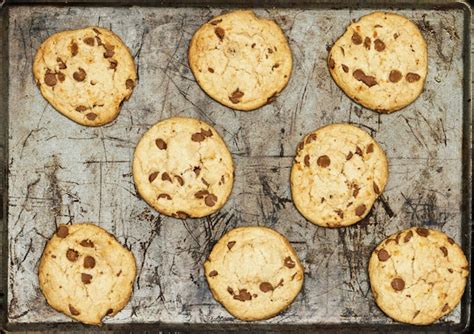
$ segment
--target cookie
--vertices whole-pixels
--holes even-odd
[[[199,28],[194,34],[190,43],[188,55],[189,64],[196,80],[203,90],[213,99],[230,108],[247,111],[256,109],[274,100],[287,84],[292,70],[292,58],[291,51],[283,31],[274,21],[258,17],[251,11],[237,10],[214,18]]]
[[[131,296],[136,273],[136,266],[135,259],[132,253],[121,245],[113,236],[98,226],[91,224],[76,224],[72,225],[60,225],[56,232],[48,242],[43,252],[39,265],[39,286],[47,301],[54,309],[86,324],[100,325],[102,320],[106,316],[114,316],[127,304]]]
[[[424,325],[432,323],[452,311],[460,301],[464,291],[468,274],[468,262],[461,248],[449,237],[440,231],[418,227],[414,227],[400,232],[391,236],[379,244],[370,257],[369,266],[369,275],[372,292],[377,304],[385,314],[397,321],[411,324]]]
[[[388,177],[388,163],[384,152],[374,139],[364,131],[354,126],[347,124],[333,124],[321,128],[305,136],[298,146],[291,172],[291,189],[293,201],[297,209],[306,219],[315,224],[325,227],[339,227],[351,225],[363,219],[369,212],[376,199],[384,190]]]
[[[214,298],[226,308],[228,312],[238,319],[247,321],[262,320],[273,317],[288,307],[297,296],[303,285],[304,271],[297,254],[286,238],[274,230],[263,227],[242,227],[234,229],[223,236],[214,247],[204,265],[205,273],[209,287]]]
[[[70,119],[80,124],[88,126],[99,126],[111,122],[118,116],[122,103],[129,99],[135,86],[137,78],[134,61],[128,49],[117,35],[107,29],[96,27],[91,27],[83,29],[59,32],[49,37],[39,48],[34,59],[33,72],[35,80],[44,98],[57,110]]]
[[[375,12],[361,18],[349,25],[345,33],[337,40],[329,51],[328,64],[331,75],[338,86],[353,100],[370,109],[384,113],[389,113],[401,109],[414,101],[422,92],[427,74],[428,58],[426,41],[417,26],[405,17],[393,13]]]
[[[204,217],[219,210],[226,202],[232,190],[234,174],[234,170],[232,158],[223,140],[214,128],[204,122],[190,118],[176,117],[160,121],[146,132],[136,147],[133,164],[133,175],[136,188],[141,197],[151,206],[161,213],[170,216],[182,219]]]

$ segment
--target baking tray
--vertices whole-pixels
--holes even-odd
[[[132,300],[115,318],[105,320],[104,329],[157,329],[213,330],[246,329],[282,331],[293,329],[330,332],[447,331],[468,331],[471,314],[471,283],[467,287],[462,302],[451,314],[432,326],[416,327],[393,322],[378,309],[371,295],[367,275],[367,260],[373,248],[388,235],[411,226],[426,226],[443,230],[461,244],[467,256],[471,258],[471,170],[470,7],[463,2],[342,2],[335,5],[327,1],[264,1],[254,8],[257,14],[275,19],[287,35],[293,53],[294,67],[288,86],[274,103],[252,112],[233,111],[213,101],[197,85],[187,64],[187,47],[193,32],[210,18],[230,9],[245,6],[243,0],[230,5],[224,1],[140,1],[129,7],[124,1],[70,1],[66,8],[61,1],[11,1],[1,9],[0,90],[0,119],[3,210],[0,214],[3,236],[4,327],[10,330],[71,329],[90,329],[51,309],[40,292],[36,275],[38,262],[46,241],[60,223],[93,221],[113,233],[137,256],[138,274]],[[235,186],[229,201],[220,212],[203,219],[176,220],[162,216],[148,207],[136,194],[131,173],[131,159],[136,142],[150,126],[161,119],[175,115],[197,117],[213,125],[224,138],[233,156],[236,168]],[[390,176],[386,189],[368,217],[354,226],[338,229],[325,229],[310,224],[296,210],[291,201],[289,175],[296,146],[304,134],[323,125],[335,122],[349,122],[369,131],[385,149],[389,160]],[[100,128],[81,127],[62,116],[43,99],[32,78],[31,65],[36,49],[47,36],[62,30],[84,27],[98,24],[116,32],[130,48],[138,66],[139,84],[116,121]],[[424,93],[413,104],[395,114],[383,115],[362,108],[347,98],[331,79],[326,66],[327,49],[344,31],[349,22],[376,9],[395,10],[416,22],[429,44],[429,72]],[[305,267],[305,286],[291,307],[276,318],[251,324],[235,320],[212,297],[205,280],[202,265],[213,245],[227,230],[244,225],[269,226],[286,235],[298,253]]]

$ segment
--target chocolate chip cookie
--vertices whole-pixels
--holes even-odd
[[[251,11],[238,10],[214,18],[199,28],[195,33],[190,43],[188,56],[190,67],[197,81],[203,90],[211,97],[224,105],[234,109],[243,110],[253,110],[273,101],[287,84],[292,70],[292,58],[291,51],[285,36],[281,29],[274,21],[258,17]]]
[[[47,301],[54,309],[86,324],[100,325],[102,320],[106,316],[114,316],[127,304],[131,296],[136,273],[136,265],[134,256],[129,250],[125,248],[110,234],[98,226],[91,224],[76,224],[72,225],[60,225],[45,247],[39,265],[39,286]]]
[[[217,242],[204,265],[205,273],[210,289],[215,299],[220,303],[236,318],[248,321],[268,319],[278,314],[291,304],[302,288],[304,276],[304,270],[296,253],[286,238],[274,230],[263,227],[241,227],[228,232]]]
[[[214,128],[207,124],[196,119],[180,117],[165,119],[156,124],[145,133],[136,147],[133,164],[133,175],[137,191],[148,204],[163,214],[181,219],[203,217],[219,210],[226,202],[232,190],[234,169],[232,158],[223,140]]]
[[[337,85],[351,98],[367,108],[384,113],[389,113],[401,109],[415,100],[422,92],[427,74],[428,59],[426,42],[418,27],[407,18],[394,13],[374,12],[361,18],[357,21],[350,24],[345,32],[334,44],[329,52],[328,61],[329,70]]]
[[[88,126],[99,126],[111,122],[118,116],[122,103],[130,97],[135,86],[137,78],[134,61],[128,49],[117,35],[107,29],[96,27],[91,27],[83,29],[59,32],[49,37],[39,48],[36,54],[33,65],[33,74],[43,96],[54,108],[70,119],[80,124]]]
[[[461,248],[449,237],[440,231],[418,227],[414,227],[394,234],[379,244],[372,254],[369,263],[369,275],[372,292],[377,304],[389,317],[401,322],[420,325],[430,324],[452,311],[460,301],[464,291],[468,274],[468,262]]]
[[[384,190],[388,177],[388,164],[384,151],[372,137],[364,131],[354,126],[347,124],[333,124],[321,128],[305,136],[298,146],[291,172],[291,189],[293,201],[296,207],[303,216],[312,223],[325,227],[339,227],[351,225],[363,219],[369,212],[376,199]]]

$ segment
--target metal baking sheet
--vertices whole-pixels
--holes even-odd
[[[371,295],[367,274],[368,257],[375,246],[388,235],[411,226],[425,226],[440,229],[452,236],[470,257],[471,234],[470,217],[470,126],[469,7],[462,3],[438,8],[429,3],[416,7],[388,8],[408,17],[419,25],[429,46],[429,73],[423,94],[411,105],[399,112],[384,116],[362,108],[347,98],[331,79],[326,66],[327,49],[343,32],[350,21],[370,12],[374,8],[335,8],[294,4],[293,8],[255,8],[256,14],[277,20],[287,36],[293,53],[294,67],[288,86],[274,103],[252,112],[233,111],[213,101],[197,85],[187,64],[187,47],[193,32],[203,23],[229,9],[218,4],[202,2],[203,7],[23,6],[10,5],[1,12],[5,25],[2,54],[8,77],[2,89],[6,104],[2,106],[1,131],[5,131],[5,196],[7,233],[5,326],[11,329],[84,328],[48,306],[38,287],[37,266],[45,243],[60,223],[94,222],[110,231],[136,255],[138,274],[131,302],[115,317],[104,321],[109,328],[157,326],[196,329],[242,328],[249,325],[232,318],[212,297],[205,280],[202,265],[213,245],[223,233],[237,226],[250,225],[269,226],[286,235],[298,253],[305,268],[305,283],[302,291],[290,308],[275,318],[252,325],[259,329],[312,328],[343,329],[351,326],[382,330],[415,328],[394,323],[378,309]],[[143,133],[160,119],[178,115],[196,117],[213,125],[224,138],[234,158],[236,175],[232,196],[223,209],[207,218],[194,220],[177,220],[159,215],[137,196],[131,174],[131,161],[135,145]],[[389,160],[390,176],[386,190],[367,218],[352,227],[337,229],[315,227],[300,216],[290,200],[289,175],[296,145],[306,132],[334,122],[350,122],[371,133],[386,151]],[[31,71],[32,59],[41,42],[54,32],[96,25],[112,29],[130,48],[137,64],[140,82],[116,121],[100,128],[82,127],[60,115],[42,97],[34,82]],[[430,329],[464,329],[470,322],[470,289],[468,285],[462,304]]]

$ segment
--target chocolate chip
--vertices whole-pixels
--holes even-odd
[[[350,151],[346,157],[346,160],[350,160],[353,156],[353,153],[351,152]]]
[[[347,66],[344,64],[342,64],[343,71],[346,73],[348,73],[349,69],[348,66]]]
[[[351,38],[351,39],[354,44],[359,45],[362,43],[362,37],[356,32],[354,32]]]
[[[162,198],[167,200],[171,200],[172,198],[169,194],[163,193],[162,193],[157,196],[157,200],[161,199]]]
[[[375,144],[371,143],[367,146],[366,151],[366,153],[372,153],[374,150],[374,145]]]
[[[409,231],[405,236],[403,240],[404,240],[405,243],[409,241],[412,237],[413,236],[413,232],[411,231]]]
[[[127,79],[125,83],[127,89],[133,89],[135,84],[133,80],[131,79]]]
[[[259,288],[262,292],[267,293],[265,292],[273,291],[273,287],[271,283],[267,282],[262,282],[261,284],[260,282]]]
[[[103,44],[99,36],[94,37],[96,38],[98,46],[104,45]]]
[[[274,51],[270,48],[267,49],[267,50],[269,54],[272,54],[273,52]]]
[[[429,234],[429,230],[424,228],[416,228],[416,233],[421,236],[423,237],[427,237]]]
[[[215,205],[218,199],[214,194],[210,194],[205,197],[205,201],[204,201],[207,206],[212,207]]]
[[[167,172],[164,172],[162,175],[161,179],[163,180],[161,181],[168,181],[172,183],[172,180],[170,176]]]
[[[150,174],[148,178],[149,182],[151,183],[155,180],[159,173],[160,172],[154,172]]]
[[[214,31],[218,38],[222,41],[225,35],[225,33],[224,29],[220,27],[216,27]]]
[[[212,133],[211,129],[209,129],[205,130],[201,128],[201,133],[206,137],[212,137],[213,133]]]
[[[92,279],[92,275],[87,274],[85,273],[81,273],[81,279],[84,284],[90,284]]]
[[[198,132],[193,134],[192,133],[191,140],[195,142],[200,142],[204,140],[205,140],[205,136],[202,133]]]
[[[413,320],[416,316],[417,317],[420,312],[420,310],[418,310],[414,313]]]
[[[443,312],[445,312],[449,310],[449,306],[447,303],[443,306],[442,311]]]
[[[95,32],[97,32],[95,33],[100,35],[101,33],[98,29],[94,28],[91,29]]]
[[[63,60],[59,57],[58,56],[56,60],[59,64],[59,69],[66,69],[67,67]]]
[[[228,287],[227,290],[230,295],[233,295],[234,293],[233,289],[230,287]]]
[[[358,194],[360,189],[359,185],[358,185],[354,183],[352,186],[354,187],[353,194],[352,194],[354,198],[356,198]]]
[[[103,54],[104,58],[110,58],[114,56],[115,52],[110,50],[108,50],[104,53]]]
[[[389,253],[384,249],[381,249],[377,254],[379,261],[385,262],[386,261],[391,257]]]
[[[396,39],[400,36],[399,35],[398,33],[394,33],[393,35],[394,39]]]
[[[292,259],[292,258],[288,256],[284,260],[284,265],[289,268],[290,268],[290,269],[295,267],[295,263]]]
[[[218,275],[218,272],[215,270],[214,270],[209,273],[209,277],[213,277]]]
[[[53,73],[47,72],[45,75],[44,80],[45,84],[51,87],[55,86],[57,83],[56,75]]]
[[[214,73],[214,69],[210,67],[208,67],[208,71],[211,73]]]
[[[227,246],[230,251],[232,248],[236,243],[235,241],[231,241],[227,243]]]
[[[239,293],[237,296],[237,294],[232,297],[235,299],[244,302],[248,300],[251,300],[252,298],[251,294],[245,289],[239,289]]]
[[[402,291],[404,289],[405,285],[405,283],[403,279],[399,278],[396,278],[392,280],[391,284],[392,288],[396,291]]]
[[[118,61],[114,59],[110,59],[109,62],[109,69],[116,69],[118,64]]]
[[[256,45],[256,43],[253,43],[251,46],[251,48],[254,48]]]
[[[330,158],[326,155],[321,155],[317,160],[318,167],[319,166],[325,168],[329,166],[331,162]]]
[[[453,273],[453,269],[449,268],[448,267],[448,271],[451,273]]]
[[[222,19],[218,19],[218,20],[211,21],[210,24],[212,25],[216,25],[221,22],[222,22]]]
[[[79,112],[83,112],[88,109],[86,108],[88,107],[86,107],[82,105],[79,106],[74,109]]]
[[[199,199],[201,199],[208,195],[210,193],[206,190],[202,190],[198,191],[196,194],[195,192],[195,197]]]
[[[385,45],[384,42],[379,39],[376,39],[374,42],[374,46],[375,50],[379,51],[380,52],[384,50],[385,49]]]
[[[363,156],[363,153],[360,147],[356,146],[356,154],[360,156]]]
[[[189,215],[185,212],[181,211],[177,211],[179,212],[175,212],[177,213],[175,214],[177,218],[184,219],[190,218],[189,217]]]
[[[86,118],[91,121],[95,120],[97,118],[97,114],[93,113],[88,113],[87,115],[86,113]]]
[[[107,316],[113,313],[113,309],[108,309],[106,313],[106,317]]]
[[[77,71],[73,73],[73,77],[76,81],[80,82],[84,81],[86,77],[86,73],[84,69],[80,68],[79,67],[78,71]]]
[[[80,312],[71,305],[69,303],[69,310],[72,315],[76,316],[80,315]]]
[[[88,239],[85,239],[80,242],[80,245],[84,247],[93,248],[94,246],[94,245],[92,241]]]
[[[197,166],[193,168],[193,172],[195,173],[196,177],[198,177],[200,173],[201,169],[201,168]]]
[[[73,42],[71,45],[71,52],[72,56],[76,56],[78,53],[78,47],[77,43]]]
[[[95,39],[92,37],[88,37],[83,40],[84,42],[85,43],[90,46],[94,46],[95,42]]]
[[[167,148],[167,143],[163,140],[160,138],[159,138],[155,140],[155,143],[157,147],[161,150],[166,150]]]
[[[335,209],[336,214],[342,219],[344,218],[344,213],[341,209],[337,209],[336,211]]]
[[[442,246],[441,248],[440,246],[440,250],[443,252],[445,258],[446,256],[447,258],[448,252],[448,251],[446,247]]]
[[[184,180],[179,176],[175,176],[175,177],[180,185],[181,186],[185,185],[184,184]]]
[[[107,43],[105,43],[104,47],[106,50],[107,51],[113,51],[115,48],[115,46],[111,44]]]
[[[365,37],[364,42],[364,47],[368,50],[370,50],[371,40],[369,37]]]
[[[448,237],[448,241],[450,244],[454,244],[454,240],[452,238]]]
[[[277,68],[281,65],[277,63],[273,65],[271,69],[272,69],[272,71],[276,68]]]
[[[90,256],[86,256],[84,259],[83,266],[88,269],[90,268],[94,268],[96,263],[94,258]]]
[[[62,72],[58,72],[57,75],[57,77],[60,82],[64,82],[65,80],[65,76]]]
[[[362,204],[358,206],[355,210],[355,214],[360,217],[362,217],[366,210],[366,205]]]
[[[56,233],[58,237],[63,238],[67,237],[69,233],[68,228],[68,227],[64,225],[60,225],[57,230]]]
[[[304,162],[305,166],[309,167],[310,165],[310,157],[309,155],[305,155],[304,160]]]
[[[330,57],[328,61],[328,66],[329,64],[330,69],[334,69],[335,67],[335,60],[334,62],[333,58]]]
[[[304,147],[305,143],[304,145],[304,141],[302,141],[298,144],[297,149],[299,151],[301,151]]]
[[[392,70],[389,75],[389,81],[395,83],[400,81],[402,77],[402,75],[400,71],[396,70]]]
[[[374,191],[376,194],[380,194],[380,190],[378,186],[374,181],[373,183],[373,187]]]
[[[202,183],[208,187],[209,187],[209,183],[203,178],[201,178]]]
[[[74,262],[78,259],[79,255],[79,254],[76,250],[69,248],[66,253],[66,256],[69,261]]]
[[[229,96],[229,100],[233,103],[236,104],[240,102],[240,100],[244,95],[245,94],[238,89],[240,88],[238,88]]]
[[[416,81],[420,80],[421,76],[415,73],[410,73],[412,72],[408,73],[407,72],[405,79],[406,77],[406,80],[410,83],[416,82]]]
[[[366,86],[371,87],[377,84],[375,77],[371,76],[367,76],[362,70],[358,69],[357,70],[353,72],[353,77],[357,80],[363,82]]]
[[[313,141],[317,140],[317,134],[313,133],[311,134],[306,138],[305,143],[308,144],[312,142]]]

